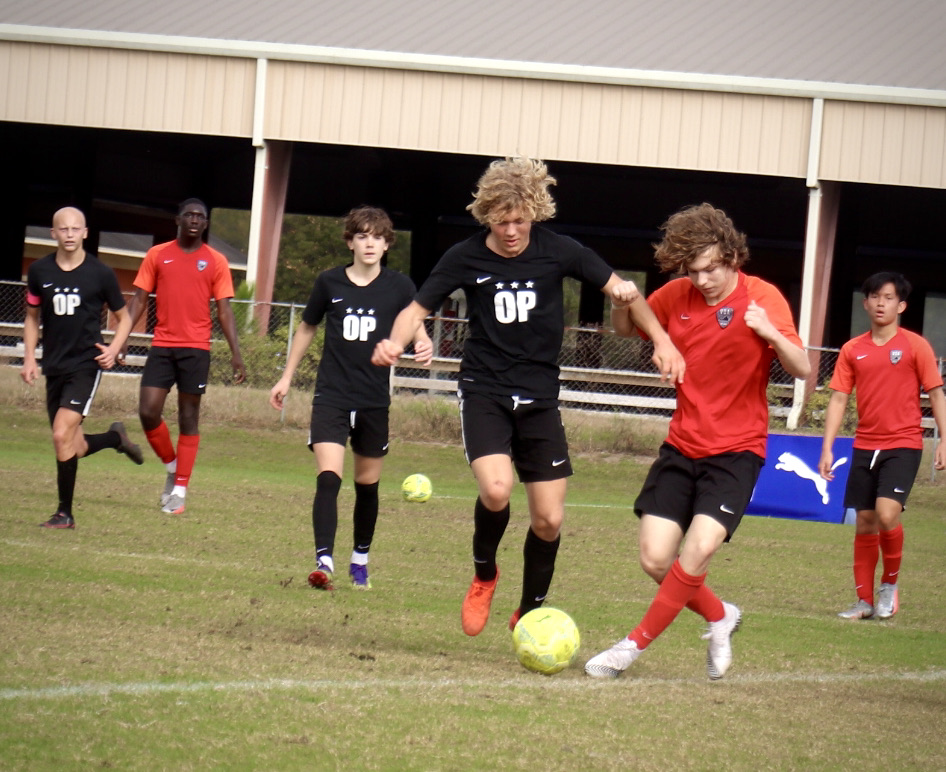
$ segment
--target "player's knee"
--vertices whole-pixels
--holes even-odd
[[[662,555],[655,555],[642,546],[639,557],[640,566],[644,572],[658,583],[661,583],[669,571],[673,561],[673,557],[669,558]]]
[[[480,484],[480,498],[484,506],[491,511],[499,511],[505,508],[509,502],[511,494],[511,487],[499,479]]]
[[[67,428],[63,427],[54,427],[52,434],[53,444],[58,457],[68,457],[72,455],[66,453],[72,449],[74,437],[74,432],[71,427]]]
[[[158,427],[162,421],[161,411],[153,406],[148,404],[141,404],[138,411],[141,424],[146,431],[152,430]]]
[[[560,514],[556,515],[548,513],[532,513],[530,519],[531,530],[542,540],[550,542],[555,541],[559,536],[563,522],[563,518]]]

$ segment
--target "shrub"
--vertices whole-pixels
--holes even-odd
[[[289,329],[287,325],[275,329],[267,336],[259,334],[255,320],[239,329],[240,347],[246,369],[246,386],[269,390],[282,376],[287,356]],[[319,325],[312,343],[296,370],[293,380],[293,390],[313,390],[324,341],[323,327]],[[216,384],[232,384],[232,379],[230,350],[225,339],[216,340],[211,350],[210,382]]]
[[[813,391],[806,402],[802,418],[803,424],[810,428],[823,430],[825,423],[825,413],[832,394],[832,390],[825,388]],[[856,393],[851,395],[848,401],[839,431],[840,436],[852,436],[855,432],[857,424]]]

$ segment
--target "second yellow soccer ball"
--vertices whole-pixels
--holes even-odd
[[[421,474],[412,474],[403,481],[401,488],[404,499],[411,502],[422,503],[428,501],[432,494],[432,485],[430,479]]]

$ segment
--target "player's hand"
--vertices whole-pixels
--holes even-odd
[[[107,347],[99,342],[94,345],[99,349],[100,353],[94,357],[95,361],[99,364],[100,368],[104,370],[110,370],[116,363],[116,352],[113,351],[111,346]]]
[[[769,320],[765,309],[756,304],[754,300],[750,300],[749,306],[744,315],[745,324],[758,335],[766,340],[771,340],[774,336],[776,332],[774,326]]]
[[[946,469],[946,440],[941,438],[938,443],[934,455],[934,463],[935,469],[940,470]]]
[[[246,379],[246,371],[244,363],[241,357],[235,355],[231,360],[231,364],[233,375],[233,383],[236,385],[243,383]]]
[[[835,476],[833,471],[834,459],[832,451],[828,450],[822,452],[818,466],[819,473],[822,478],[829,481],[833,480]]]
[[[655,341],[654,350],[652,361],[659,371],[661,382],[677,385],[684,382],[685,362],[683,356],[668,337],[663,341]]]
[[[282,410],[290,387],[285,378],[282,378],[271,390],[269,400],[269,404],[275,409]]]
[[[431,364],[433,355],[433,346],[432,341],[428,338],[424,338],[414,342],[413,346],[415,358],[415,362],[424,366],[428,366]]]
[[[376,344],[371,360],[372,364],[379,366],[393,366],[404,351],[403,347],[389,339],[383,339]]]
[[[38,376],[38,368],[35,360],[27,362],[25,360],[20,372],[21,379],[29,386],[33,386]]]
[[[629,280],[617,283],[610,289],[610,297],[613,305],[620,307],[625,307],[633,303],[641,296],[634,282]]]

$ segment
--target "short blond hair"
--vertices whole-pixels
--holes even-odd
[[[526,220],[537,222],[548,220],[555,216],[556,205],[548,189],[558,181],[548,173],[547,165],[542,161],[525,157],[506,158],[493,161],[479,179],[473,202],[466,207],[482,226],[498,222],[517,208]]]

